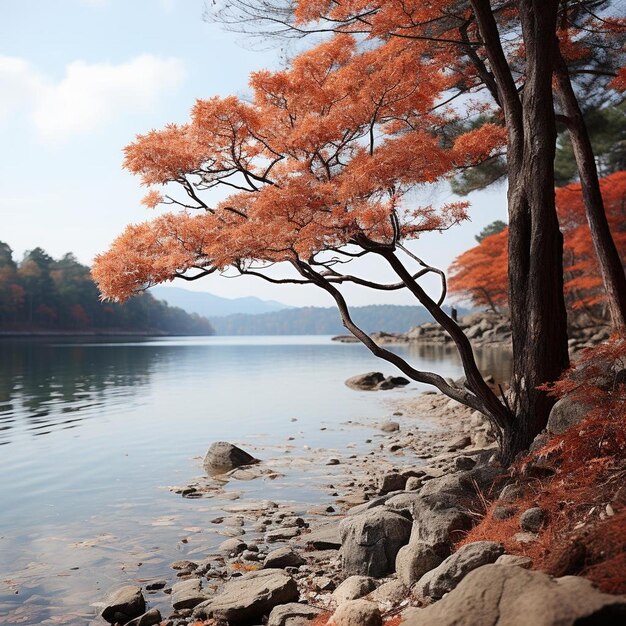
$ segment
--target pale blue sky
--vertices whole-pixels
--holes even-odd
[[[278,50],[255,51],[241,44],[240,37],[202,20],[204,0],[0,0],[0,146],[0,238],[13,248],[18,258],[28,249],[40,245],[55,257],[72,250],[82,262],[90,263],[95,253],[102,252],[127,223],[141,221],[154,216],[138,203],[144,193],[135,179],[121,169],[122,148],[137,134],[173,121],[184,121],[195,98],[230,94],[245,95],[249,71],[280,66]],[[473,196],[472,222],[443,235],[432,235],[416,244],[421,256],[444,268],[456,255],[473,244],[473,235],[493,219],[506,219],[503,189]],[[230,297],[249,295],[277,299],[294,305],[329,305],[326,295],[314,289],[275,287],[257,281],[214,277],[191,284],[175,284]],[[409,296],[351,291],[354,304],[381,302],[413,302]],[[429,200],[444,201],[451,197],[444,189]],[[383,278],[372,265],[365,269]]]

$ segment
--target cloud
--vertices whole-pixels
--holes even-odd
[[[93,64],[82,61],[75,61],[66,66],[64,78],[57,82],[52,81],[23,59],[11,57],[0,57],[0,92],[10,95],[0,102],[0,120],[10,118],[16,113],[26,110],[38,134],[49,141],[61,141],[74,135],[89,133],[102,128],[121,115],[144,112],[157,104],[163,94],[175,90],[184,78],[185,68],[180,60],[172,58],[163,59],[147,53],[120,64],[101,63]]]

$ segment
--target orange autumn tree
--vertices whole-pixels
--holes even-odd
[[[433,385],[452,398],[488,415],[503,433],[515,424],[508,408],[495,396],[478,371],[469,342],[461,330],[441,308],[446,292],[444,279],[440,297],[432,299],[418,282],[424,275],[440,272],[415,255],[405,244],[425,232],[444,231],[465,218],[465,203],[452,203],[439,207],[410,205],[405,196],[417,186],[440,181],[458,168],[483,160],[503,147],[503,128],[488,123],[447,143],[438,136],[441,127],[454,122],[459,113],[438,104],[455,79],[421,51],[424,43],[395,41],[379,49],[358,51],[354,37],[341,35],[297,57],[286,71],[254,73],[251,78],[252,100],[248,102],[232,97],[196,101],[189,122],[144,134],[126,148],[125,166],[151,188],[143,201],[149,208],[164,205],[177,210],[128,228],[103,255],[96,258],[93,274],[105,297],[121,301],[154,284],[178,278],[193,280],[226,270],[280,284],[314,284],[334,297],[345,326],[377,356],[394,364],[412,380]],[[417,370],[400,356],[380,346],[354,323],[340,286],[347,283],[379,290],[408,289],[451,335],[459,351],[468,383],[462,388],[450,383],[437,373]],[[395,274],[398,282],[381,285],[348,269],[365,257],[374,257]],[[214,203],[213,190],[223,190],[229,195]]]
[[[564,266],[566,278],[564,286],[568,304],[574,310],[582,309],[591,310],[599,308],[606,309],[606,292],[594,250],[585,211],[584,202],[580,183],[575,183],[556,189],[557,210],[564,239]],[[508,229],[485,238],[476,246],[457,257],[450,267],[449,290],[461,298],[466,298],[480,306],[486,305],[495,310],[496,306],[506,306],[507,271],[506,258]],[[626,258],[626,171],[620,171],[600,179],[600,187],[612,235],[623,263]],[[605,314],[597,314],[608,322]]]
[[[454,260],[449,269],[449,290],[463,299],[468,299],[478,306],[486,306],[494,312],[498,312],[499,308],[506,307],[508,302],[507,297],[508,280],[507,275],[507,253],[508,231],[505,229],[500,232],[486,237],[476,246],[468,250]]]

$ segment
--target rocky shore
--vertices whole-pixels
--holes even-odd
[[[511,330],[508,316],[491,312],[478,312],[458,318],[458,324],[475,347],[492,346],[501,346],[508,347],[511,343]],[[380,331],[371,334],[372,338],[381,344],[398,344],[452,345],[452,338],[439,324],[433,321],[416,326],[405,333],[388,333]],[[605,340],[610,336],[610,329],[588,321],[580,317],[570,329],[569,348],[574,351],[588,347],[592,347]],[[358,343],[357,339],[351,335],[340,335],[332,339],[342,343]]]
[[[214,553],[174,562],[161,579],[116,590],[106,601],[101,616],[111,624],[185,626],[240,624],[278,626],[322,625],[347,626],[372,626],[405,624],[409,626],[473,625],[518,625],[621,624],[626,616],[626,598],[601,593],[582,577],[554,578],[532,569],[532,560],[518,554],[506,554],[503,543],[496,541],[463,542],[467,533],[484,514],[488,504],[495,501],[499,516],[517,520],[512,542],[522,547],[536,541],[545,523],[545,512],[539,507],[517,508],[514,501],[524,486],[499,467],[493,434],[482,416],[437,393],[427,392],[395,403],[392,418],[378,424],[379,437],[368,439],[369,452],[313,460],[318,464],[341,467],[340,479],[323,486],[330,496],[326,503],[310,506],[303,515],[285,503],[263,500],[223,506],[223,515],[211,520],[227,537]],[[280,473],[232,444],[221,442],[212,445],[203,461],[208,477],[175,489],[184,498],[201,498],[215,488],[215,479],[236,477],[246,480],[271,475],[280,480]],[[579,418],[563,404],[553,420],[553,428],[563,429]],[[152,599],[169,595],[171,610],[166,616],[148,607]]]

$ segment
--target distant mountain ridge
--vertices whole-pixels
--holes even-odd
[[[158,300],[164,300],[171,306],[179,307],[190,313],[195,313],[204,317],[213,318],[238,314],[248,314],[253,315],[273,312],[293,308],[286,304],[271,300],[265,300],[255,297],[225,298],[205,292],[190,291],[182,288],[157,286],[150,289],[149,293]]]
[[[239,314],[222,317],[209,317],[217,335],[332,335],[345,334],[346,330],[342,325],[338,310],[333,307],[302,307],[255,315]],[[432,320],[430,314],[422,306],[396,305],[370,305],[359,307],[352,307],[351,312],[354,320],[367,333],[378,331],[401,333],[406,332],[412,327]],[[465,314],[468,310],[458,307],[459,316]]]

